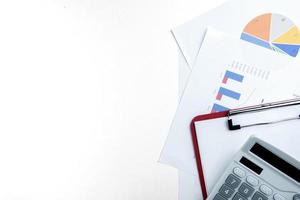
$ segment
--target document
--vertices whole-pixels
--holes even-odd
[[[269,95],[264,99],[268,102],[276,100],[283,100],[295,98],[299,98],[300,96],[300,78],[299,80],[300,69],[299,65],[296,63],[292,63],[288,68],[284,68],[281,70],[275,71],[270,78],[267,84],[263,86],[257,91],[259,95],[263,95],[261,94],[266,93]]]
[[[202,42],[204,38],[206,27],[211,26],[234,36],[250,44],[272,52],[276,52],[278,56],[284,54],[293,58],[295,62],[299,63],[299,56],[298,56],[300,45],[300,36],[298,27],[300,23],[300,13],[295,5],[298,1],[292,0],[283,1],[279,0],[270,1],[268,0],[246,0],[242,1],[236,0],[232,0],[195,19],[172,30],[174,36],[179,47],[188,63],[190,68],[195,64],[196,58],[199,51],[201,51]],[[160,161],[191,172],[191,168],[184,165],[180,157],[184,157],[183,152],[175,155],[169,147],[174,145],[167,145],[172,143],[176,146],[175,142],[182,138],[177,138],[171,130],[168,140],[162,152]],[[229,45],[226,49],[230,49]]]
[[[208,26],[240,38],[246,41],[271,50],[287,54],[296,58],[299,52],[300,38],[299,32],[300,20],[300,13],[298,9],[298,0],[271,0],[229,0],[229,1],[218,7],[188,22],[173,29],[172,32],[179,47],[186,59],[190,67],[192,67],[195,61],[205,35],[205,31]]]
[[[216,8],[180,26],[173,29],[172,32],[182,54],[179,55],[184,64],[179,63],[180,77],[180,95],[184,88],[184,83],[188,77],[187,75],[192,68],[203,41],[207,25],[208,26],[212,26],[238,37],[244,36],[244,39],[270,49],[274,51],[278,51],[282,53],[279,49],[268,45],[260,40],[254,40],[253,42],[251,37],[246,38],[242,30],[246,28],[246,24],[258,19],[263,19],[263,17],[258,17],[266,13],[270,13],[273,15],[266,15],[271,25],[265,27],[270,30],[268,43],[272,42],[271,40],[279,35],[283,35],[282,39],[287,40],[293,31],[297,33],[298,32],[296,27],[299,26],[299,15],[295,6],[294,6],[297,2],[294,0],[282,1],[277,0],[271,1],[266,0],[256,1],[246,0],[242,1],[236,0],[231,0]],[[293,84],[290,80],[288,83],[280,81],[274,84],[270,79],[264,91],[263,84],[259,89],[262,94],[257,94],[257,96],[262,96],[264,94],[266,101],[271,100],[284,99],[299,96],[300,92],[296,92],[299,86],[292,87]],[[192,199],[186,197],[198,196],[199,191],[192,191],[192,184],[199,185],[197,176],[188,174],[189,172],[181,170],[179,174],[179,195],[180,199]],[[299,46],[298,36],[289,42],[294,45],[281,46],[281,48],[288,52],[298,52]],[[279,78],[271,78],[276,81],[281,80],[284,77],[288,77],[289,73],[278,72]],[[259,38],[266,38],[267,34],[263,35]],[[295,74],[297,74],[297,68],[295,67]],[[168,156],[163,157],[168,161]],[[255,5],[260,5],[259,8]],[[268,34],[268,31],[263,32]],[[257,35],[257,34],[252,32],[252,34]],[[162,154],[168,151],[163,151]],[[250,32],[248,25],[248,32]],[[296,53],[289,53],[292,55]]]
[[[235,107],[242,107],[248,105],[261,103],[264,98],[254,101],[250,100],[255,95],[255,91],[262,85],[266,84],[272,72],[290,64],[294,59],[290,56],[273,51],[263,48],[259,48],[251,43],[230,37],[225,34],[212,29],[208,29],[196,62],[185,89],[170,129],[170,134],[164,148],[164,152],[161,156],[161,162],[173,165],[182,170],[195,174],[197,174],[196,166],[190,134],[189,126],[193,117],[202,113],[216,112],[226,110]]]
[[[300,81],[299,77],[300,71],[300,67],[294,64],[290,66],[280,70],[274,71],[270,77],[268,82],[260,87],[257,91],[255,96],[253,96],[253,101],[257,97],[259,100],[263,95],[265,102],[270,102],[295,98],[300,98]],[[179,199],[184,200],[188,199],[191,200],[197,200],[202,199],[200,184],[198,176],[189,173],[181,170],[179,173]],[[214,181],[211,181],[212,186]],[[209,177],[209,171],[207,176]]]

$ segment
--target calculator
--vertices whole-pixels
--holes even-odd
[[[296,160],[273,146],[255,137],[251,137],[236,155],[231,163],[214,187],[207,200],[300,200],[300,163]],[[299,143],[299,149],[300,147],[300,141]]]

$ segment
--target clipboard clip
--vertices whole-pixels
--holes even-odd
[[[228,129],[232,131],[235,130],[241,130],[239,129],[255,126],[260,126],[267,125],[284,122],[294,120],[300,119],[300,115],[293,117],[285,118],[278,120],[266,122],[261,122],[243,125],[237,124],[235,124],[231,118],[231,116],[247,113],[264,111],[267,110],[275,108],[285,107],[289,106],[300,105],[300,97],[296,99],[288,100],[271,103],[259,104],[261,105],[247,107],[243,108],[229,110],[228,113],[228,122],[227,120],[228,125]]]

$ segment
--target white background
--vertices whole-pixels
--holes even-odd
[[[0,199],[13,200],[81,199],[88,200],[94,199],[117,200],[154,200],[178,199],[178,183],[177,170],[157,162],[176,108],[178,97],[177,47],[170,33],[170,29],[220,4],[223,0],[88,0],[26,0],[12,1],[0,1]]]

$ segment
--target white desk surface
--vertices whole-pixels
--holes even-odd
[[[178,92],[177,47],[169,31],[173,27],[182,23],[220,4],[224,0],[174,0],[91,0],[87,1],[73,0],[54,0],[50,1],[30,0],[2,1],[0,5],[0,162],[0,199],[45,200],[141,200],[178,199],[178,181],[177,170],[157,163],[161,149],[164,143],[177,103]]]

